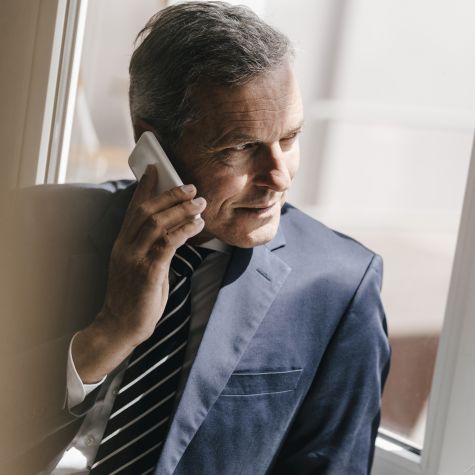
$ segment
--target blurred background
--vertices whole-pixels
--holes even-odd
[[[382,429],[419,450],[423,444],[427,407],[439,336],[443,320],[475,126],[475,63],[473,59],[475,4],[472,0],[293,0],[251,0],[232,2],[247,5],[290,37],[297,49],[296,68],[303,94],[306,120],[301,142],[301,165],[289,201],[336,230],[349,234],[382,256],[385,264],[383,299],[387,314],[393,354],[392,370],[384,394]],[[136,34],[157,10],[175,2],[154,0],[93,0],[88,3],[77,91],[75,95],[71,139],[68,153],[62,155],[64,176],[57,181],[76,182],[99,182],[111,179],[132,177],[126,162],[134,143],[127,102],[128,66]]]

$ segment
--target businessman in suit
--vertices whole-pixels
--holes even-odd
[[[2,466],[23,473],[60,473],[74,449],[83,455],[84,467],[70,467],[67,473],[248,474],[288,474],[354,475],[370,473],[379,418],[380,398],[390,362],[381,292],[382,259],[352,239],[331,230],[286,203],[286,194],[299,165],[298,135],[304,122],[301,99],[292,67],[293,50],[287,39],[244,8],[218,3],[193,2],[169,7],[152,18],[141,34],[142,40],[131,59],[130,105],[136,139],[145,131],[152,131],[161,142],[186,185],[156,196],[157,171],[150,167],[139,183],[117,182],[94,186],[55,186],[23,191],[15,208],[16,244],[24,251],[12,260],[23,286],[36,289],[26,303],[14,298],[8,313],[23,316],[10,334],[5,353],[21,356],[4,358],[3,378],[16,389],[2,404],[2,419],[10,435],[2,436]],[[31,240],[31,229],[39,230]],[[10,415],[21,406],[21,414]]]

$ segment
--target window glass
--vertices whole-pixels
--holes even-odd
[[[166,2],[154,0],[103,0],[88,2],[88,6],[73,125],[66,177],[66,182],[99,182],[111,179],[134,178],[127,164],[127,158],[134,144],[132,128],[130,122],[127,96],[128,92],[128,65],[133,49],[135,37],[149,18],[161,8]]]
[[[330,86],[327,94],[313,102],[311,119],[321,143],[316,143],[314,203],[308,206],[308,211],[329,225],[354,237],[383,256],[385,264],[383,299],[387,314],[393,351],[392,366],[383,401],[382,427],[419,448],[423,446],[428,401],[439,337],[442,326],[473,138],[475,95],[475,64],[471,59],[475,46],[475,38],[472,33],[475,4],[469,0],[452,3],[427,1],[411,2],[358,0],[345,3],[341,11],[340,33],[335,35]]]

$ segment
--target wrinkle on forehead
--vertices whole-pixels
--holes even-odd
[[[225,142],[256,141],[269,142],[280,139],[282,135],[286,134],[301,127],[303,121],[301,108],[296,104],[289,107],[284,107],[276,109],[261,109],[243,112],[238,112],[220,113],[207,121],[208,123],[209,139],[211,147],[216,147]]]
[[[197,95],[197,101],[204,118],[218,111],[220,115],[230,115],[243,114],[257,112],[278,112],[299,105],[300,97],[291,86],[285,91],[276,88],[268,87],[264,84],[256,84],[253,82],[234,90],[228,87],[220,87],[210,88]]]
[[[283,104],[275,107],[259,108],[253,108],[252,105],[244,110],[237,111],[235,110],[220,110],[218,115],[221,120],[225,119],[246,122],[252,122],[258,120],[268,120],[275,116],[280,117],[282,113],[285,113],[291,110],[297,109],[298,105],[297,101],[291,104]],[[212,115],[212,117],[217,117],[216,115]]]
[[[226,86],[210,84],[203,84],[194,91],[194,100],[195,104],[203,115],[207,115],[214,110],[219,110],[223,113],[250,112],[262,109],[267,110],[279,110],[301,99],[296,86],[297,82],[291,64],[287,62],[272,70],[260,75],[243,85],[237,86]]]
[[[207,86],[196,92],[195,100],[200,112],[200,117],[197,122],[201,134],[206,141],[205,148],[216,144],[229,136],[255,137],[263,140],[297,128],[301,125],[303,115],[300,94],[297,84],[290,67],[283,67],[256,79],[241,87]]]

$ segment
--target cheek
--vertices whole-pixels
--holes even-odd
[[[211,171],[205,176],[201,176],[197,181],[198,193],[206,199],[208,203],[207,207],[210,212],[213,208],[216,213],[222,206],[232,202],[234,198],[238,198],[240,194],[246,187],[248,179],[246,174],[237,173],[236,170],[226,169],[227,170]]]

